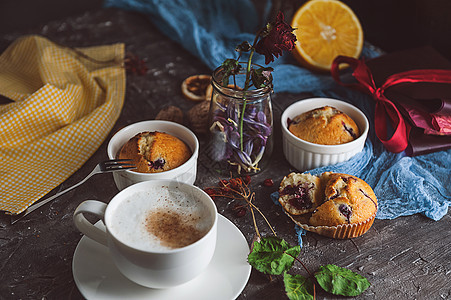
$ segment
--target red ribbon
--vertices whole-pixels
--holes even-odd
[[[428,82],[443,83],[451,83],[451,70],[430,69],[414,70],[394,74],[388,77],[381,87],[376,87],[370,70],[363,61],[351,57],[341,56],[337,56],[332,64],[331,71],[332,76],[340,85],[357,89],[373,96],[375,102],[375,131],[377,136],[388,151],[396,153],[405,150],[408,144],[408,138],[410,130],[410,125],[406,123],[401,114],[393,102],[386,98],[384,93],[387,88],[402,83]],[[339,77],[339,65],[343,63],[348,64],[354,72],[352,74],[358,83],[343,83]],[[394,132],[391,138],[387,138],[387,120],[391,122]]]

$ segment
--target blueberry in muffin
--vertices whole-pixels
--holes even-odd
[[[320,178],[306,173],[301,174],[297,173],[290,173],[289,175],[285,176],[280,185],[279,190],[279,202],[286,211],[293,215],[301,215],[313,211],[318,205],[322,201],[321,197],[322,191]]]

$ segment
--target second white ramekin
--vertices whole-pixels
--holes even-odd
[[[363,149],[368,133],[369,127],[369,123],[364,113],[354,106],[346,102],[340,100],[328,98],[310,98],[295,102],[286,109],[282,114],[281,119],[284,156],[291,165],[301,172],[319,167],[330,165],[345,161],[349,159]],[[321,145],[305,141],[297,137],[288,130],[288,121],[303,113],[326,105],[331,106],[345,113],[355,121],[360,130],[360,136],[356,139],[348,143],[336,145]]]

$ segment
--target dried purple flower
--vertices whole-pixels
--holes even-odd
[[[256,52],[265,55],[265,64],[269,64],[270,62],[274,61],[274,57],[277,58],[282,55],[283,51],[290,51],[294,48],[296,40],[296,36],[291,32],[294,30],[289,24],[285,23],[283,13],[279,12],[277,16],[276,21],[267,25],[266,31],[264,31],[263,36],[260,40],[255,46]]]

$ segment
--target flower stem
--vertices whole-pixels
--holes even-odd
[[[254,47],[252,47],[247,63],[245,83],[243,97],[243,104],[241,113],[240,118],[239,132],[240,136],[240,150],[242,151],[244,150],[243,139],[243,130],[244,118],[245,110],[247,102],[246,95],[246,91],[249,89],[250,81],[251,63],[253,55],[255,51]]]
[[[253,46],[252,49],[251,49],[247,63],[246,74],[246,78],[245,82],[244,91],[247,91],[249,88],[250,84],[250,80],[251,64],[252,58],[254,54],[255,50]]]
[[[240,124],[239,128],[240,140],[240,150],[243,151],[244,151],[243,138],[243,129],[244,117],[245,109],[247,101],[247,100],[244,94],[243,99],[243,105],[240,117]]]
[[[251,212],[254,225],[254,228],[258,237],[261,239],[261,235],[260,235],[256,221],[255,216],[252,205],[250,208],[250,210]]]
[[[239,128],[240,140],[240,150],[242,151],[244,150],[243,139],[243,129],[244,117],[245,109],[247,104],[246,93],[250,86],[251,72],[251,63],[255,50],[255,46],[263,30],[259,30],[254,39],[250,52],[247,63],[246,74],[243,97],[243,105],[240,117],[240,124]]]
[[[248,201],[248,205],[249,204],[251,208],[255,208],[263,218],[272,232],[275,237],[277,237],[277,235],[273,228],[266,217],[265,216],[260,210],[257,206],[256,206],[250,201]]]

